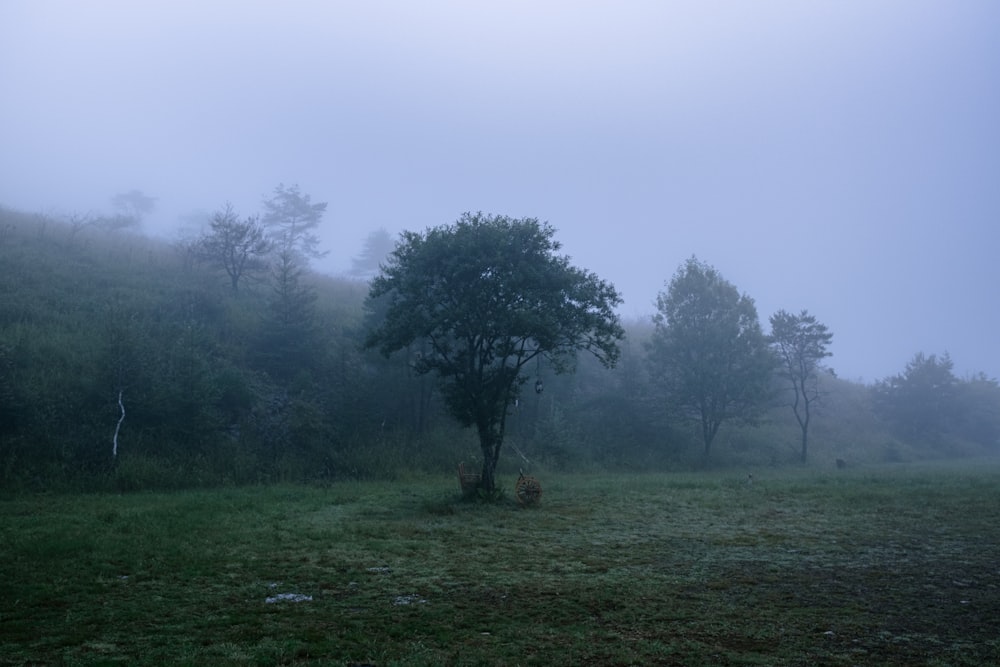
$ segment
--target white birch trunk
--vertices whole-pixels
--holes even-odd
[[[125,417],[125,410],[122,399],[122,391],[119,391],[118,404],[121,411],[121,415],[117,423],[113,439],[113,446],[112,455],[113,459],[117,457],[118,441],[118,437],[121,425]]]

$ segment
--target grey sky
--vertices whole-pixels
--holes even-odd
[[[280,182],[297,184],[315,200],[329,202],[324,240],[332,251],[323,269],[345,271],[368,233],[381,226],[393,232],[452,222],[465,210],[538,217],[551,223],[574,261],[616,284],[627,299],[622,311],[628,319],[652,314],[656,295],[684,259],[695,253],[756,300],[763,324],[776,309],[809,310],[835,332],[831,364],[844,378],[874,380],[900,371],[915,352],[951,353],[959,371],[999,376],[1000,262],[1000,3],[990,0],[592,2],[568,1],[287,2],[0,0],[0,205],[59,213],[109,208],[110,196],[135,187],[160,199],[155,227],[167,234],[184,212],[216,209],[228,200],[247,214]]]

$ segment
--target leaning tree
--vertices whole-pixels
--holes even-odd
[[[414,365],[418,373],[434,372],[440,380],[443,398],[452,415],[464,426],[476,428],[483,456],[481,488],[488,493],[495,489],[495,472],[503,441],[507,414],[528,378],[529,363],[543,357],[557,373],[572,370],[578,350],[590,351],[607,367],[613,366],[619,355],[618,341],[625,335],[614,308],[622,302],[614,287],[590,272],[571,266],[568,257],[559,254],[552,227],[535,219],[465,213],[456,223],[429,229],[423,233],[405,232],[371,285],[368,302],[370,312],[378,316],[366,340],[366,347],[379,349],[386,357],[420,340],[425,350]]]

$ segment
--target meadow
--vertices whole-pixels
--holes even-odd
[[[0,665],[278,665],[1000,665],[1000,463],[975,465],[889,465],[826,471],[712,471],[680,474],[538,475],[545,493],[538,507],[522,508],[513,500],[513,477],[500,480],[512,490],[499,505],[462,500],[454,476],[313,486],[258,486],[162,493],[5,496],[0,504]]]

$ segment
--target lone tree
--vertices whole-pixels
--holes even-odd
[[[198,252],[202,256],[224,270],[230,280],[233,295],[239,294],[239,286],[242,279],[264,271],[268,266],[266,258],[272,246],[257,216],[251,216],[241,221],[231,204],[227,204],[213,215],[210,224],[210,231],[201,238],[198,244]]]
[[[801,430],[801,462],[806,463],[808,448],[808,431],[810,423],[812,406],[819,401],[818,373],[822,359],[832,355],[826,350],[832,339],[832,333],[805,310],[796,315],[780,310],[770,317],[771,332],[770,341],[779,361],[779,375],[791,384],[793,392],[792,408]]]
[[[443,398],[452,415],[464,426],[476,427],[483,457],[481,488],[490,494],[495,488],[495,471],[503,442],[507,413],[528,378],[524,371],[535,358],[545,358],[558,373],[572,370],[578,350],[591,351],[607,368],[615,365],[624,331],[613,309],[622,302],[614,287],[590,272],[571,266],[568,257],[557,254],[561,244],[553,240],[554,228],[535,219],[466,213],[454,224],[429,229],[424,233],[405,232],[370,287],[369,310],[385,314],[367,336],[366,347],[376,347],[387,356],[420,340],[427,351],[416,361],[415,370],[420,373],[435,372],[441,381]]]
[[[753,300],[727,281],[712,267],[692,257],[674,275],[666,291],[658,295],[654,331],[649,344],[650,359],[654,372],[666,389],[670,400],[700,424],[706,460],[710,454],[712,443],[722,423],[730,419],[753,420],[767,396],[767,386],[773,360],[762,332]]]

